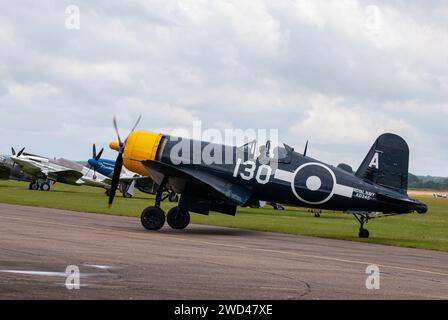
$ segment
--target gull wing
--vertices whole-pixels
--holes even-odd
[[[184,192],[188,182],[192,182],[196,187],[195,192],[205,197],[209,196],[223,198],[231,203],[242,206],[246,204],[252,194],[247,188],[223,179],[205,171],[191,168],[179,167],[175,167],[171,165],[157,161],[149,160],[141,162],[150,173],[154,180],[160,184],[163,177],[168,177],[168,184],[173,188],[175,192],[182,194]]]

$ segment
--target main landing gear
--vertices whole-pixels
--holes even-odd
[[[167,215],[167,220],[168,224],[171,228],[180,230],[186,228],[190,222],[190,215],[188,211],[180,208],[181,207],[173,207],[175,208],[170,209]]]
[[[171,228],[179,230],[187,227],[190,221],[190,215],[188,211],[181,208],[177,206],[171,209],[168,213],[166,217],[164,211],[160,207],[160,203],[168,197],[172,196],[172,192],[166,188],[167,179],[165,178],[162,182],[158,189],[156,194],[155,205],[148,207],[144,209],[141,215],[141,223],[145,229],[154,231],[159,230],[162,228],[166,220]]]
[[[31,182],[29,186],[29,189],[35,191],[40,189],[42,191],[50,191],[51,187],[50,182],[41,180],[35,180]]]
[[[358,234],[360,238],[369,238],[369,231],[363,227],[365,226],[363,225],[367,224],[370,219],[371,218],[367,215],[360,215],[354,214],[355,218],[357,219],[360,224],[359,234]]]

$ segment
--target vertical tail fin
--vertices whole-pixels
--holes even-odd
[[[408,181],[409,159],[409,148],[405,140],[399,136],[394,134],[387,133],[382,135],[377,139],[364,160],[355,175],[361,178],[394,190],[407,195]]]

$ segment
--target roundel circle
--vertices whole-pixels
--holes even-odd
[[[307,163],[297,168],[294,174],[294,178],[291,183],[291,187],[294,194],[299,200],[305,203],[315,205],[322,204],[330,200],[334,193],[334,189],[336,182],[336,178],[333,171],[326,166],[320,163],[316,163]]]

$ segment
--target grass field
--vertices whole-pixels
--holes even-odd
[[[434,199],[428,195],[423,194],[416,196],[429,205],[429,212],[425,215],[412,214],[374,219],[367,226],[372,236],[368,239],[361,239],[357,238],[358,228],[358,222],[350,215],[325,211],[320,218],[316,218],[304,209],[289,208],[285,211],[278,211],[268,208],[257,209],[245,208],[239,208],[235,217],[212,213],[208,216],[192,214],[192,223],[224,226],[255,230],[297,234],[400,246],[435,250],[448,251],[448,199]],[[0,181],[0,202],[5,203],[44,207],[64,209],[76,211],[108,214],[139,217],[142,209],[154,203],[154,196],[136,192],[135,198],[127,199],[117,196],[112,210],[107,208],[107,200],[103,190],[98,188],[80,187],[57,184],[50,192],[30,191],[27,183],[11,181]],[[175,205],[166,201],[162,204],[165,211]],[[137,219],[136,224],[140,223]]]

